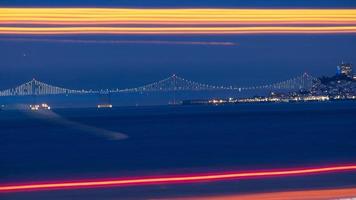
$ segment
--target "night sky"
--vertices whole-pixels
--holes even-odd
[[[0,35],[0,89],[5,89],[29,80],[34,77],[42,81],[71,88],[123,88],[141,85],[164,78],[174,73],[191,80],[219,85],[223,84],[239,85],[251,85],[284,80],[307,72],[315,76],[335,74],[336,66],[343,61],[356,63],[356,34],[305,34],[293,35],[269,34],[247,35],[167,35],[163,36],[157,35],[141,36],[103,35],[75,36],[71,35],[61,36],[22,36]],[[356,1],[348,0],[339,0],[329,1],[321,0],[289,1],[281,0],[259,1],[236,1],[210,0],[180,1],[159,0],[151,1],[143,0],[111,1],[107,0],[63,1],[54,2],[49,0],[0,0],[0,7],[87,7],[178,8],[267,8],[356,8]],[[129,43],[125,44],[103,43],[81,43],[63,42],[67,40],[85,40],[106,41],[110,40],[149,41],[175,41],[232,42],[237,44],[232,46],[175,44]],[[15,38],[50,39],[42,41],[31,40],[23,41]]]

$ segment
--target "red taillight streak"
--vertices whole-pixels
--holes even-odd
[[[356,165],[344,165],[346,166],[324,167],[314,168],[286,170],[274,170],[251,172],[237,172],[208,174],[192,175],[180,175],[160,177],[153,177],[155,178],[148,177],[127,179],[107,180],[96,180],[80,181],[60,182],[53,183],[31,184],[24,184],[6,185],[0,186],[0,192],[12,192],[28,190],[46,190],[69,189],[81,188],[100,187],[111,187],[115,186],[136,185],[167,184],[181,183],[188,182],[196,182],[224,180],[239,179],[271,177],[274,176],[305,175],[308,175],[316,173],[337,172],[344,171],[351,171],[356,170]]]

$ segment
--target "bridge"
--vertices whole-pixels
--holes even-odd
[[[153,92],[198,91],[235,91],[240,92],[252,90],[286,90],[290,91],[305,90],[309,90],[315,83],[319,81],[318,79],[306,73],[284,81],[269,84],[252,86],[243,87],[216,85],[201,83],[185,79],[174,74],[164,79],[145,85],[133,88],[119,89],[121,88],[113,89],[91,90],[78,90],[55,86],[34,79],[13,88],[0,91],[0,96],[20,96],[43,95],[51,95],[90,94],[115,93],[134,93]]]

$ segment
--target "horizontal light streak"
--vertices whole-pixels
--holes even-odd
[[[48,35],[67,34],[233,34],[256,33],[344,33],[356,33],[356,26],[344,26],[322,27],[289,27],[275,26],[273,27],[267,26],[263,27],[0,27],[0,34],[44,34]]]
[[[0,19],[1,21],[12,20],[33,20],[31,21],[39,20],[58,21],[64,19],[68,21],[74,21],[95,20],[104,21],[108,20],[112,20],[131,21],[129,20],[138,21],[151,21],[155,20],[166,21],[178,21],[182,20],[187,21],[312,21],[310,20],[318,21],[316,20],[323,21],[355,21],[356,19],[352,17],[344,18],[337,18],[333,17],[325,18],[314,18],[300,17],[286,18],[280,17],[272,18],[268,17],[260,18],[255,17],[251,18],[235,17],[220,17],[222,18],[214,17],[198,17],[194,18],[190,17],[168,17],[162,16],[150,17],[149,16],[145,17],[89,17],[84,18],[76,17],[20,17],[1,17]]]
[[[47,34],[244,34],[283,33],[287,34],[292,33],[355,33],[354,27],[356,24],[356,9],[141,9],[101,8],[0,8],[0,34]]]
[[[332,14],[336,15],[351,14],[355,14],[355,9],[246,9],[206,8],[175,8],[167,8],[155,9],[151,8],[145,9],[119,8],[0,8],[0,12],[3,14],[13,14],[20,13],[24,14],[31,13],[60,13],[65,14],[69,13],[74,14],[88,14],[92,13],[97,14],[113,14],[111,13],[118,14],[116,13],[125,14],[193,14],[197,15],[206,14],[246,14],[257,14],[264,15],[271,14],[269,15],[284,14],[295,15],[299,14],[308,15],[328,15]]]
[[[138,21],[140,20],[122,21],[111,20],[103,21],[92,21],[88,20],[78,21],[68,21],[64,20],[58,21],[52,22],[54,21],[48,21],[44,20],[40,21],[33,21],[18,20],[14,21],[1,21],[0,25],[59,25],[63,26],[64,25],[68,26],[77,25],[83,26],[88,25],[92,26],[101,25],[140,25],[145,26],[154,24],[158,26],[163,25],[167,25],[171,26],[178,25],[200,25],[202,26],[207,25],[211,26],[232,25],[283,25],[337,25],[356,25],[356,21],[309,21],[305,22],[301,21],[287,21],[289,22],[281,21],[274,21],[272,22],[268,21],[264,22],[260,21],[223,21],[225,22],[219,21],[220,22],[212,21],[164,21],[160,20]]]
[[[189,175],[178,175],[158,177],[151,177],[133,178],[121,179],[99,180],[72,181],[64,182],[40,183],[24,184],[0,185],[0,192],[17,192],[21,191],[44,190],[74,189],[81,188],[106,187],[110,187],[142,185],[163,184],[169,184],[184,183],[197,182],[216,181],[240,179],[250,179],[274,177],[287,176],[303,176],[321,173],[331,173],[351,171],[356,171],[356,165],[345,165],[341,166],[321,167],[298,169],[269,170],[250,172],[226,172],[205,174]]]
[[[4,41],[27,42],[42,42],[63,43],[72,43],[93,44],[150,44],[171,45],[199,45],[220,46],[237,46],[238,44],[239,43],[232,42],[228,42],[206,41],[190,41],[158,40],[94,40],[72,39],[61,39],[55,38],[55,39],[33,38],[0,38],[0,41]]]
[[[290,191],[285,191],[265,193],[247,194],[228,195],[214,196],[201,196],[193,197],[171,198],[165,200],[202,200],[200,199],[209,200],[284,200],[288,199],[299,200],[331,200],[329,199],[338,200],[351,200],[356,198],[356,188],[340,188],[336,189],[330,189],[312,190]]]

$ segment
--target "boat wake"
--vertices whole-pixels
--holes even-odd
[[[67,119],[64,117],[58,114],[52,110],[39,110],[34,112],[32,111],[24,111],[24,112],[34,118],[40,119],[41,120],[45,120],[50,122],[77,130],[81,132],[92,134],[112,140],[118,140],[127,139],[128,137],[126,134],[119,132],[109,130],[92,126],[81,123]]]

